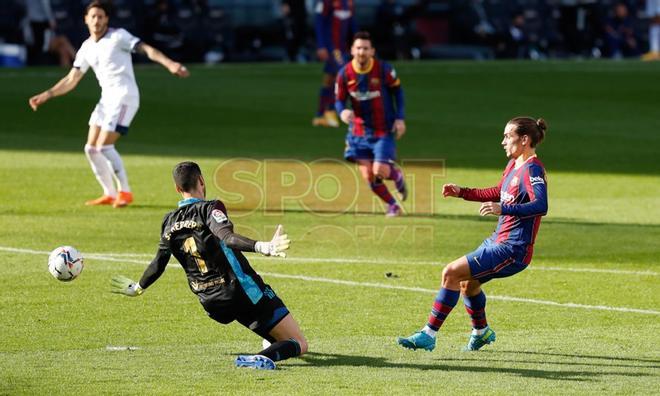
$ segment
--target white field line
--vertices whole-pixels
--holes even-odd
[[[362,282],[351,281],[327,278],[262,272],[261,274],[267,276],[276,278],[302,280],[312,282],[329,283],[350,286],[366,287],[427,293],[437,293],[437,290],[417,287],[400,286],[380,283]],[[660,315],[660,311],[621,307],[600,306],[588,305],[573,303],[561,303],[553,301],[494,295],[489,294],[488,298],[495,300],[554,306],[565,308],[576,308],[590,310],[598,310],[645,314],[654,315]],[[104,254],[85,254],[85,258],[97,259],[101,261],[105,261],[129,263],[144,265],[148,264],[146,261],[108,256]],[[0,251],[38,255],[46,255],[50,252],[4,247],[0,246]],[[175,267],[181,269],[181,266],[177,264],[169,264],[168,267]]]
[[[282,259],[259,256],[252,256],[250,260],[262,260],[275,262],[279,262],[284,264],[295,263],[318,263],[341,264],[362,264],[395,265],[399,264],[412,265],[442,265],[447,264],[436,261],[409,261],[385,260],[339,258],[296,257],[288,257],[284,262]],[[583,268],[559,267],[539,266],[532,264],[526,270],[539,271],[574,272],[577,273],[597,273],[627,275],[646,276],[658,276],[659,272],[647,271],[621,270],[613,269]],[[153,254],[98,252],[100,253],[85,254],[86,257],[98,256],[120,258],[124,257],[129,258],[145,258],[150,259],[155,256]],[[17,253],[42,254],[48,254],[48,252],[39,252],[27,249],[20,249],[0,246],[0,251],[4,251]]]

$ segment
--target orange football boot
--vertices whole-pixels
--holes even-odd
[[[116,198],[111,196],[105,195],[102,196],[96,199],[90,200],[85,202],[85,205],[89,206],[104,205],[110,205],[114,203],[116,199]]]
[[[113,206],[115,208],[119,208],[124,207],[132,203],[133,199],[133,194],[130,192],[126,192],[120,191],[116,200],[114,201]]]

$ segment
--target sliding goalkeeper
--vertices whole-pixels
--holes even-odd
[[[173,169],[173,176],[177,191],[184,197],[178,204],[178,208],[164,216],[159,247],[156,256],[144,272],[138,283],[122,276],[115,276],[112,280],[113,292],[135,297],[140,295],[162,275],[172,254],[179,261],[186,273],[190,288],[197,296],[209,317],[225,325],[235,320],[270,342],[270,346],[255,355],[239,355],[235,362],[236,366],[260,369],[275,369],[275,362],[304,354],[307,350],[307,343],[298,325],[283,302],[252,268],[242,252],[256,252],[268,256],[285,257],[290,242],[282,227],[278,226],[272,241],[255,241],[235,233],[224,204],[218,200],[205,201],[206,191],[205,182],[198,165],[193,162],[181,162]]]

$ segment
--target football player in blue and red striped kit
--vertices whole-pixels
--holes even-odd
[[[354,0],[317,0],[315,7],[315,28],[317,43],[317,56],[324,65],[322,83],[319,95],[319,105],[315,116],[311,122],[315,126],[339,127],[339,122],[334,107],[334,97],[333,88],[337,71],[350,60],[349,41],[353,34],[357,31],[354,16]]]
[[[357,163],[362,177],[369,183],[373,192],[388,204],[387,216],[399,216],[402,210],[382,180],[393,180],[403,200],[408,196],[403,174],[394,163],[396,156],[396,141],[407,131],[404,119],[404,97],[400,82],[393,67],[387,63],[375,58],[375,51],[368,32],[358,32],[354,37],[351,52],[353,56],[352,61],[342,68],[337,75],[335,91],[336,96],[335,107],[342,121],[349,125],[346,137],[346,147],[344,155],[347,160]],[[351,109],[346,108],[345,103],[350,96]]]
[[[482,284],[494,278],[508,277],[525,269],[531,261],[536,237],[542,218],[547,212],[548,205],[545,170],[543,165],[536,156],[536,147],[544,138],[547,128],[546,122],[542,119],[537,120],[529,117],[516,117],[509,121],[505,127],[502,145],[510,160],[498,185],[490,188],[476,189],[461,187],[454,184],[443,185],[443,196],[460,197],[466,200],[482,202],[479,212],[483,215],[498,215],[499,219],[496,230],[478,249],[448,264],[442,272],[442,284],[433,305],[428,322],[422,330],[406,338],[398,337],[398,343],[406,348],[431,350],[435,348],[436,334],[462,294],[466,309],[472,320],[473,331],[465,350],[475,351],[496,340],[495,332],[488,326],[485,310],[486,297],[481,288]]]

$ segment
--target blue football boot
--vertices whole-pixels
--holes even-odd
[[[262,355],[240,355],[236,358],[235,363],[236,367],[241,368],[239,367],[251,368],[259,370],[273,370],[277,367],[274,361],[267,357]]]
[[[419,349],[423,349],[429,351],[433,351],[435,347],[436,341],[434,337],[432,337],[425,333],[420,331],[415,333],[407,338],[399,337],[397,339],[398,344],[406,348],[414,350]]]
[[[485,332],[481,335],[477,335],[473,333],[471,335],[468,344],[464,347],[463,351],[476,351],[483,347],[484,345],[489,344],[496,341],[496,333],[489,327],[487,327]]]

